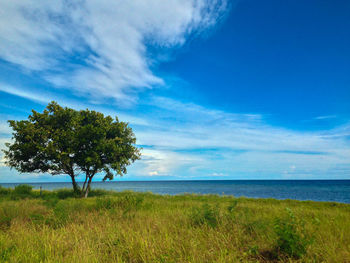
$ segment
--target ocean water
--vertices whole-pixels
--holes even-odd
[[[159,194],[167,194],[172,195],[185,193],[208,194],[231,195],[238,197],[244,196],[254,198],[296,199],[297,200],[330,201],[346,203],[350,203],[350,180],[206,180],[200,181],[123,181],[101,182],[93,182],[91,187],[102,189],[119,191],[130,190],[144,192],[148,191]],[[62,188],[71,188],[71,183],[66,183],[61,182],[57,183],[29,183],[36,189],[42,188],[46,190],[50,190]],[[19,184],[11,183],[0,183],[4,187],[13,187]]]

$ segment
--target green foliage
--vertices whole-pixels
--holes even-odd
[[[233,199],[235,200],[231,200],[228,206],[227,205],[226,218],[230,221],[236,221],[237,219],[237,213],[238,215],[237,211],[238,199]]]
[[[230,204],[227,209],[230,214],[234,213],[238,204],[238,199],[234,199],[236,200],[233,200]]]
[[[60,199],[65,199],[70,198],[79,197],[79,193],[73,191],[68,189],[60,189],[56,191],[57,197]]]
[[[99,197],[108,195],[112,195],[115,193],[112,191],[108,191],[101,189],[94,189],[90,191],[89,194],[90,197]]]
[[[10,203],[4,203],[0,208],[0,230],[4,230],[8,229],[11,225],[12,220],[17,217],[18,217],[19,213],[18,209],[17,209]]]
[[[303,202],[287,200],[275,200],[223,197],[211,195],[156,195],[148,193],[95,191],[100,196],[83,199],[69,197],[68,193],[63,195],[63,199],[58,198],[58,191],[44,191],[40,197],[35,189],[30,197],[14,201],[2,196],[0,200],[0,262],[345,262],[350,258],[349,244],[350,240],[349,204],[337,204],[325,202]],[[296,240],[296,234],[303,239],[313,236],[316,241],[307,245],[307,252],[299,258],[282,251],[281,247],[289,247],[279,240]],[[288,206],[292,208],[294,213],[286,214],[284,209]],[[230,220],[229,214],[235,215],[235,220]],[[216,221],[216,228],[209,224]],[[303,220],[299,220],[297,215],[302,215]]]
[[[41,225],[42,224],[46,222],[45,216],[41,214],[37,213],[33,213],[29,215],[29,217],[32,222],[32,223]]]
[[[10,257],[11,253],[12,253],[18,248],[13,244],[8,244],[8,242],[3,242],[1,239],[0,242],[0,262],[8,262],[8,261]]]
[[[254,246],[250,246],[248,249],[248,254],[253,256],[257,256],[259,253],[259,247],[256,245],[252,245]]]
[[[48,224],[56,228],[65,225],[66,223],[69,219],[70,211],[71,213],[72,209],[70,209],[69,204],[66,202],[58,202],[54,208],[53,210],[54,214],[54,215],[48,222]]]
[[[288,217],[283,219],[277,219],[274,226],[275,233],[276,233],[278,238],[277,241],[276,250],[281,253],[290,257],[298,259],[305,255],[307,251],[307,247],[313,242],[312,238],[307,236],[303,221],[297,219],[291,210],[287,208]]]
[[[244,222],[242,223],[242,227],[243,227],[245,232],[250,235],[252,236],[259,235],[257,234],[264,232],[262,231],[266,231],[266,223],[261,220],[257,219],[258,220],[253,220]]]
[[[127,193],[127,194],[116,197],[101,197],[96,199],[96,208],[99,209],[116,209],[114,208],[120,209],[125,213],[126,213],[132,210],[138,210],[141,206],[144,199],[142,196],[135,194],[131,193]]]
[[[195,226],[207,225],[211,227],[216,227],[218,223],[219,216],[219,212],[218,207],[209,205],[210,204],[205,203],[199,208],[197,207],[193,208],[192,213],[191,211],[190,217],[191,223]]]
[[[20,184],[22,185],[15,186],[14,190],[14,194],[21,195],[26,195],[30,196],[32,192],[33,187],[29,185],[24,184]]]
[[[48,207],[49,208],[54,208],[57,204],[59,202],[59,198],[56,196],[45,196],[43,199],[45,200],[44,205]]]
[[[12,217],[4,213],[4,214],[1,215],[0,220],[0,230],[5,230],[9,228],[11,224]]]
[[[108,209],[106,210],[112,209],[118,206],[116,200],[110,197],[103,197],[101,198],[97,198],[96,201],[96,208],[99,209]]]
[[[10,192],[11,194],[11,198],[12,200],[16,200],[26,198],[32,197],[33,195],[32,189],[33,187],[29,185],[23,184],[16,186],[12,192]]]
[[[0,196],[4,196],[8,195],[11,191],[11,189],[3,187],[0,185]]]
[[[112,180],[115,174],[122,175],[127,172],[126,167],[136,160],[140,158],[140,150],[135,146],[136,140],[132,130],[127,123],[118,121],[118,117],[114,119],[110,116],[105,116],[101,113],[95,111],[85,110],[77,111],[70,108],[63,108],[55,102],[50,102],[42,114],[33,110],[27,120],[18,121],[10,120],[9,122],[10,126],[13,130],[13,144],[7,143],[8,150],[4,150],[7,165],[21,172],[50,173],[53,175],[62,174],[66,174],[71,177],[74,191],[79,193],[79,187],[75,181],[75,177],[82,172],[86,174],[86,182],[83,187],[83,193],[87,196],[92,179],[96,173],[105,172],[104,180],[108,179]]]

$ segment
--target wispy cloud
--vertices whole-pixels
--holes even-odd
[[[31,90],[31,88],[24,89],[20,89],[14,86],[3,83],[0,82],[0,91],[16,96],[23,98],[40,103],[48,103],[50,99],[49,99],[50,97],[52,101],[55,96],[57,99],[57,95],[54,95],[46,92],[46,94],[36,92]]]
[[[320,116],[313,118],[316,120],[321,120],[334,119],[338,117],[335,115],[323,115],[325,116]]]
[[[132,166],[129,173],[131,177],[170,178],[206,178],[210,177],[241,178],[270,179],[281,178],[350,178],[350,151],[348,133],[350,129],[350,123],[327,131],[313,132],[302,132],[269,125],[265,120],[264,116],[259,114],[242,114],[226,112],[214,109],[210,109],[191,103],[187,103],[163,97],[152,97],[147,104],[139,105],[144,109],[133,115],[124,115],[125,119],[130,121],[136,135],[138,144],[143,146],[143,158]],[[113,115],[123,116],[123,112],[114,111],[101,106],[92,105],[88,107]],[[79,102],[74,106],[79,108]]]
[[[206,174],[224,174],[231,178],[279,178],[283,177],[294,178],[343,178],[350,177],[350,143],[346,132],[350,128],[350,124],[327,131],[313,132],[302,132],[269,125],[264,119],[264,115],[252,114],[239,114],[210,109],[191,103],[184,103],[167,98],[156,97],[150,102],[153,112],[148,112],[147,119],[153,119],[146,124],[135,129],[139,143],[145,146],[146,159],[132,171],[140,175],[166,175],[179,176],[188,175],[200,177]],[[339,167],[343,167],[340,172]]]
[[[36,71],[48,81],[58,87],[70,88],[77,92],[91,96],[95,100],[104,96],[112,97],[121,101],[129,101],[135,99],[132,95],[140,89],[150,88],[164,83],[163,79],[153,73],[152,69],[158,62],[157,55],[149,53],[149,48],[162,50],[181,46],[185,43],[188,36],[192,34],[199,34],[216,24],[229,9],[226,0],[207,1],[203,0],[186,0],[112,1],[108,0],[96,1],[91,0],[72,2],[68,1],[18,0],[0,2],[0,58],[19,66],[25,71]]]
[[[146,125],[147,123],[145,119],[138,118],[135,116],[125,113],[121,113],[120,111],[114,110],[109,109],[102,106],[84,102],[85,101],[75,99],[67,98],[66,96],[62,96],[54,92],[47,92],[49,91],[41,92],[36,91],[31,87],[26,87],[22,88],[10,85],[5,84],[0,82],[0,91],[32,101],[41,104],[45,106],[51,101],[56,101],[62,105],[68,107],[79,110],[88,108],[103,112],[107,115],[115,116],[118,115],[119,119],[123,121],[131,122],[136,125]],[[16,105],[16,110],[20,109],[20,105]],[[29,112],[28,108],[25,112]]]

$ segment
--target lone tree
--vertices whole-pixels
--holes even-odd
[[[127,171],[126,167],[136,160],[140,158],[140,150],[135,146],[136,140],[132,130],[128,124],[110,116],[105,116],[99,112],[87,110],[77,111],[68,107],[63,108],[55,102],[51,102],[42,113],[32,111],[27,120],[17,121],[12,120],[8,121],[13,130],[13,143],[7,143],[8,150],[4,150],[7,165],[21,172],[38,173],[50,173],[51,175],[66,174],[70,176],[75,193],[81,192],[81,195],[87,197],[93,177],[98,173],[104,172],[104,180],[112,180],[115,174],[124,175]],[[85,174],[85,180],[80,190],[75,178],[80,174]]]

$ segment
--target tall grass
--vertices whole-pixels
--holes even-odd
[[[86,199],[74,198],[72,191],[64,190],[40,193],[34,190],[24,193],[0,188],[0,262],[272,262],[350,262],[350,205],[334,203],[305,202],[286,200],[234,198],[229,196],[203,195],[193,195],[161,196],[148,193],[95,191],[94,196]]]

